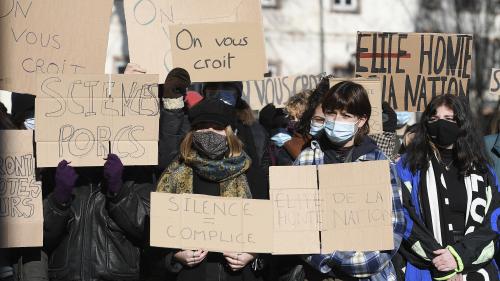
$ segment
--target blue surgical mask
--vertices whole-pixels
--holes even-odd
[[[287,142],[291,140],[292,138],[289,134],[281,132],[280,132],[276,134],[275,134],[271,139],[275,144],[277,147],[281,147]]]
[[[24,124],[25,127],[30,130],[35,130],[35,119],[33,118],[27,118],[29,119],[25,119]]]
[[[320,131],[324,129],[324,124],[319,125],[311,121],[309,134],[312,136],[316,136]]]
[[[339,121],[330,121],[326,120],[324,129],[326,134],[328,138],[332,143],[339,144],[345,143],[353,138],[357,132],[357,127],[356,123],[352,123]]]
[[[412,116],[412,113],[410,112],[396,112],[397,118],[397,125],[398,127],[402,127],[403,126],[409,122]]]

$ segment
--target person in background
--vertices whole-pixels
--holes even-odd
[[[35,128],[34,116],[35,104],[35,95],[17,93],[13,92],[11,96],[11,102],[12,106],[11,111],[12,120],[15,126],[19,129],[27,129],[34,130]]]
[[[251,189],[247,180],[246,171],[251,167],[251,160],[243,148],[243,144],[233,131],[236,121],[235,108],[218,99],[207,98],[192,108],[189,113],[192,128],[186,135],[181,143],[179,156],[165,170],[158,181],[157,192],[199,194],[228,197],[252,198]],[[248,281],[261,279],[251,267],[258,255],[247,253],[216,253],[208,252],[202,249],[194,250],[172,250],[164,256],[162,263],[172,271],[177,273],[175,280],[182,281],[222,280],[233,281],[243,280]]]
[[[267,151],[267,140],[264,129],[256,120],[250,107],[242,98],[243,88],[242,82],[238,81],[232,82],[211,82],[203,84],[202,96],[206,99],[213,99],[220,100],[235,109],[236,119],[234,126],[234,132],[243,143],[245,151],[252,161],[251,167],[247,170],[246,174],[252,193],[254,199],[269,199],[269,185],[268,172],[270,161]]]
[[[403,201],[407,223],[400,254],[406,261],[403,272],[406,280],[499,280],[499,272],[493,258],[498,248],[499,186],[485,152],[483,141],[477,131],[469,106],[457,96],[447,94],[433,98],[425,109],[415,131],[413,139],[406,148],[406,152],[397,163],[398,173],[404,185],[403,192]]]
[[[365,89],[359,84],[348,81],[344,81],[333,86],[323,97],[321,103],[325,118],[324,130],[311,142],[311,147],[304,150],[295,161],[295,165],[316,165],[345,163],[365,161],[388,160],[372,139],[367,136],[370,128],[368,123],[371,113],[371,106]],[[392,214],[394,249],[390,251],[383,251],[349,252],[339,251],[329,254],[309,255],[305,259],[313,268],[322,273],[341,280],[396,280],[396,273],[391,260],[398,250],[404,233],[404,216],[400,194],[401,190],[394,165],[389,164],[390,168],[391,184],[390,188],[392,192]]]
[[[266,105],[261,111],[259,117],[259,121],[267,131],[272,143],[269,148],[273,165],[281,166],[292,165],[294,160],[300,153],[304,145],[308,140],[306,135],[299,134],[296,130],[297,125],[307,107],[307,100],[311,93],[310,91],[305,91],[293,96],[288,100],[284,109],[280,108],[276,108],[273,104]]]
[[[386,155],[392,162],[397,158],[396,149],[396,144],[397,138],[396,134],[397,118],[396,112],[393,110],[387,102],[382,102],[382,128],[383,132],[378,134],[373,134],[369,136],[376,141],[377,145]]]
[[[47,173],[43,182],[44,190],[52,190],[44,200],[44,248],[49,256],[49,280],[140,280],[140,252],[147,242],[148,221],[150,204],[149,199],[153,186],[144,175],[143,171],[133,167],[125,168],[117,155],[109,154],[103,167],[94,167],[74,168],[65,159],[59,163],[54,173]]]

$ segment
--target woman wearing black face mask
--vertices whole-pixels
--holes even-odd
[[[180,146],[180,156],[166,168],[159,181],[157,188],[158,192],[199,194],[228,197],[253,198],[245,174],[252,162],[249,157],[243,150],[242,143],[233,132],[231,126],[236,118],[234,108],[217,99],[205,99],[190,110],[189,115],[192,123],[192,130],[187,133]],[[209,253],[202,249],[194,251],[188,250],[174,250],[167,254],[165,263],[170,271],[177,272],[177,280],[182,281],[197,280],[225,280],[229,281],[250,280],[259,280],[250,267],[257,255],[246,253]]]
[[[482,141],[473,124],[470,110],[466,104],[454,95],[442,95],[433,99],[424,111],[421,121],[417,126],[414,137],[398,164],[398,173],[405,185],[403,189],[403,203],[406,210],[407,227],[400,253],[406,261],[405,280],[499,280],[498,269],[492,260],[497,249],[498,235],[497,221],[499,212],[498,183],[485,155]]]

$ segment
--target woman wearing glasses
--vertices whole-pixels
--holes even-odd
[[[434,98],[426,108],[416,129],[414,137],[398,164],[398,172],[404,184],[403,191],[403,202],[406,218],[406,231],[400,252],[405,261],[405,280],[499,280],[498,269],[493,260],[498,244],[498,233],[497,220],[499,212],[498,187],[494,172],[490,168],[480,135],[476,131],[469,107],[458,97],[451,95],[443,95]]]

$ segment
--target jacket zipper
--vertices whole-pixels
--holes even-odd
[[[94,184],[90,183],[90,193],[86,203],[85,201],[84,209],[82,210],[83,224],[83,229],[82,250],[81,271],[81,278],[82,280],[86,280],[86,273],[85,268],[86,260],[85,262],[87,248],[86,247],[86,242],[87,234],[86,236],[87,230],[87,210],[89,210],[89,205],[92,201],[91,198],[92,200],[94,194],[93,189],[93,185]]]

